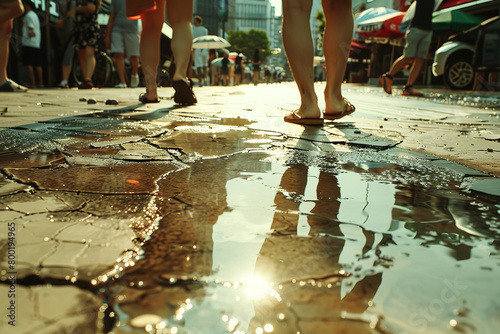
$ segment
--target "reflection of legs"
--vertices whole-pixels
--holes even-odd
[[[340,205],[339,199],[340,197],[340,190],[336,174],[328,173],[329,172],[320,172],[318,182],[316,193],[317,198],[315,206],[311,211],[314,215],[308,216],[308,222],[311,227],[320,227],[331,226],[337,229],[338,225],[334,220],[336,221]],[[317,232],[311,229],[310,234],[313,235]],[[334,235],[341,235],[341,233],[339,232]]]
[[[299,109],[296,113],[301,117],[308,118],[317,118],[321,115],[318,105],[318,100],[314,90],[313,51],[313,46],[310,25],[310,13],[312,5],[312,0],[283,0],[283,25],[282,29],[283,41],[287,57],[301,97],[301,105]]]
[[[326,69],[325,106],[325,113],[334,113],[344,110],[345,103],[342,96],[341,86],[344,76],[352,38],[353,22],[351,1],[337,1],[323,0],[322,4],[325,15],[326,21],[324,36],[324,50]]]
[[[303,196],[307,183],[308,167],[304,165],[295,165],[288,168],[284,173],[281,180],[280,187],[281,191],[277,193],[275,200],[276,210],[271,227],[273,229],[289,229],[296,232],[299,217],[298,212],[300,204],[300,201],[291,200],[290,196]]]

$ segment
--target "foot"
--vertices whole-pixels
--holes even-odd
[[[8,80],[0,84],[0,92],[27,92],[28,90],[28,88],[18,84],[12,80],[8,79]]]
[[[147,93],[141,93],[139,97],[139,101],[143,104],[154,103],[159,103],[160,101],[156,95],[154,97],[153,94],[148,95]]]
[[[312,118],[310,118],[302,117],[297,114],[298,110],[295,111],[289,114],[284,117],[284,121],[289,123],[305,125],[321,125],[325,122],[324,121],[323,119],[318,117]]]
[[[379,77],[379,79],[380,83],[383,88],[384,92],[385,92],[390,95],[392,94],[392,91],[393,77],[387,73],[384,74]]]
[[[137,73],[136,75],[132,75],[131,78],[130,87],[135,88],[139,86],[139,76]]]
[[[120,83],[114,86],[116,88],[127,88],[127,85],[124,83]]]
[[[405,86],[402,92],[402,96],[406,96],[421,97],[423,96],[423,94],[419,92],[411,85],[406,85],[408,86]]]
[[[86,80],[78,86],[78,89],[91,89],[93,88],[93,84],[91,80]]]
[[[192,81],[189,80],[188,82],[183,80],[176,80],[171,83],[175,91],[174,98],[174,102],[183,105],[192,105],[197,103],[197,99],[192,89],[193,85]]]
[[[325,108],[325,112],[323,114],[324,119],[332,120],[336,120],[344,117],[350,114],[351,114],[355,111],[355,107],[348,100],[344,98],[342,104],[342,109],[340,109],[340,111],[333,110],[335,111],[327,111]]]

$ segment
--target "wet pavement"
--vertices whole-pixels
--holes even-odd
[[[343,94],[357,106],[356,114],[321,126],[301,126],[282,122],[282,116],[300,104],[294,84],[196,88],[199,105],[181,108],[173,105],[171,88],[161,89],[162,101],[156,105],[141,105],[134,102],[142,89],[42,90],[0,96],[0,108],[5,105],[0,134],[0,235],[3,315],[1,333],[494,333],[500,324],[499,256],[500,96],[494,93],[466,94],[428,88],[425,99],[386,95],[377,87],[345,84]],[[321,95],[324,84],[315,86]]]

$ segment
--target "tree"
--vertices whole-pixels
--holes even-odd
[[[249,59],[253,58],[254,50],[259,48],[261,59],[264,60],[271,54],[270,46],[270,42],[265,31],[259,30],[251,29],[248,31],[228,31],[228,36],[227,41],[231,44],[230,51],[236,51],[241,50],[244,55]]]

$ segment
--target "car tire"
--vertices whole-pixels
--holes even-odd
[[[466,53],[460,53],[454,55],[447,61],[444,74],[444,80],[446,84],[450,89],[457,90],[468,90],[472,88],[474,81],[475,75],[475,71],[472,65],[472,61],[473,55]]]

